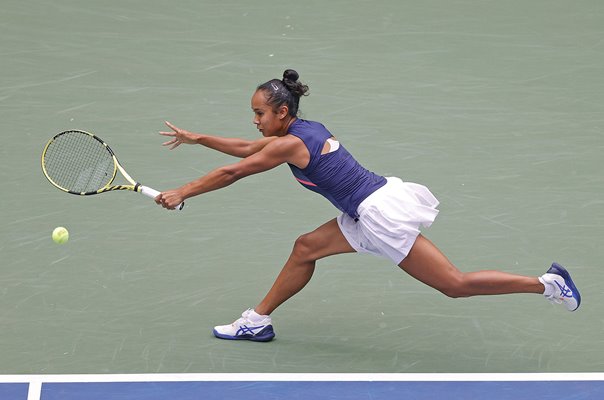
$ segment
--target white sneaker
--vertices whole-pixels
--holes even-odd
[[[249,340],[254,341],[267,342],[273,339],[275,335],[273,329],[271,317],[267,315],[258,315],[251,308],[242,313],[242,316],[231,324],[227,325],[219,326],[214,327],[213,334],[218,338],[232,340]],[[253,316],[257,318],[252,318]]]
[[[552,290],[546,297],[550,302],[558,304],[564,304],[568,311],[575,311],[580,306],[581,300],[580,294],[568,272],[564,267],[556,263],[553,263],[546,273],[539,278],[540,282],[545,285],[549,285]]]

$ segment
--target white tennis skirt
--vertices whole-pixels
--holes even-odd
[[[338,225],[350,245],[358,252],[374,254],[388,258],[398,265],[408,254],[420,233],[420,227],[428,227],[432,224],[439,212],[436,208],[439,202],[427,187],[415,183],[405,182],[395,177],[388,177],[385,185],[373,193],[362,202],[357,209],[359,216],[357,220],[344,213],[337,218]]]

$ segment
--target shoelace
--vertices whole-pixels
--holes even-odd
[[[251,321],[243,316],[232,323],[231,326],[235,327],[237,324],[242,325],[251,324]]]

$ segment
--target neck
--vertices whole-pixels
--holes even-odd
[[[281,132],[280,136],[284,136],[288,134],[289,128],[297,119],[297,117],[294,117],[288,116],[288,119],[284,121],[284,127]]]

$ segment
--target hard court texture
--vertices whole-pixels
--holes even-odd
[[[83,2],[73,0],[31,1],[3,0],[0,18],[0,119],[4,141],[0,148],[2,197],[0,239],[0,374],[127,373],[319,372],[595,372],[604,370],[602,241],[604,218],[604,3],[597,0],[476,1],[322,0],[251,3],[243,0],[166,2],[158,0]],[[542,275],[554,260],[568,267],[583,294],[583,306],[572,314],[534,294],[452,300],[414,280],[384,259],[352,254],[320,260],[310,285],[273,314],[277,339],[267,344],[221,341],[212,337],[212,326],[231,322],[266,294],[298,236],[339,215],[326,200],[300,188],[285,166],[243,180],[226,189],[188,200],[183,212],[166,212],[144,196],[123,192],[83,198],[62,193],[47,183],[40,169],[40,154],[47,139],[65,129],[83,129],[97,134],[112,146],[128,173],[158,191],[174,188],[235,159],[201,147],[183,146],[172,152],[161,146],[164,119],[189,130],[250,139],[259,137],[251,121],[250,99],[257,84],[280,77],[285,68],[295,68],[312,93],[301,101],[302,117],[323,122],[357,159],[374,172],[427,185],[441,202],[439,218],[425,233],[461,270],[498,269],[531,276]],[[71,241],[57,247],[49,237],[55,226],[68,227]]]

